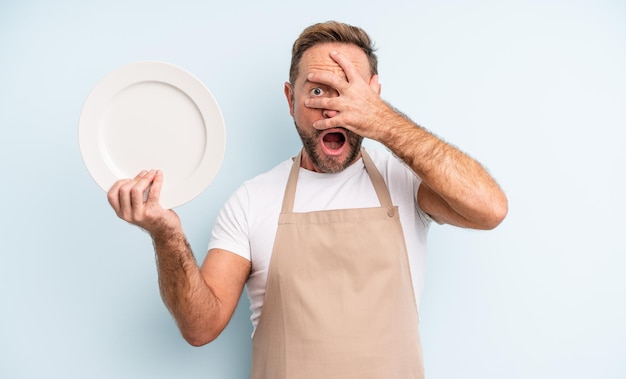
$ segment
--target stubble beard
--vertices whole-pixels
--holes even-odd
[[[346,130],[347,138],[345,142],[348,145],[349,153],[346,159],[342,161],[341,158],[330,156],[320,156],[317,151],[319,137],[323,131],[319,130],[315,130],[309,133],[302,129],[294,122],[297,131],[303,144],[303,147],[315,166],[322,172],[327,173],[337,173],[342,171],[353,163],[360,152],[363,139],[363,137],[351,131]]]

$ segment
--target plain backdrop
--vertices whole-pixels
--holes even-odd
[[[293,40],[310,23],[334,19],[364,27],[378,46],[383,97],[422,125],[481,161],[507,192],[511,207],[507,218],[495,231],[481,232],[434,225],[430,235],[429,265],[420,313],[427,376],[431,379],[476,378],[588,378],[617,379],[626,378],[626,278],[625,184],[626,164],[626,3],[618,0],[560,1],[347,0],[295,1],[173,1],[145,0],[69,1],[1,0],[0,11],[0,378],[247,378],[250,364],[250,313],[245,295],[226,331],[211,345],[195,349],[185,343],[160,299],[151,242],[146,233],[116,218],[82,161],[77,138],[78,117],[88,93],[105,74],[127,63],[144,60],[168,61],[191,72],[205,83],[219,102],[226,122],[227,144],[223,165],[211,186],[193,201],[177,209],[199,262],[203,260],[214,220],[224,200],[244,181],[296,153],[300,145],[283,94]]]

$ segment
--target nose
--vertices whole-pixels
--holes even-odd
[[[324,118],[331,118],[337,115],[338,113],[338,112],[334,110],[324,109],[322,112]]]

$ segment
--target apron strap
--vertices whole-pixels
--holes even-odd
[[[369,175],[382,207],[392,207],[393,205],[387,186],[384,181],[382,176],[367,152],[366,153],[365,148],[361,148],[361,151],[365,167]]]
[[[365,168],[371,180],[381,206],[386,207],[392,207],[393,205],[388,189],[381,174],[364,148],[361,148],[361,154]],[[284,195],[281,214],[292,213],[295,199],[296,185],[301,164],[302,150],[301,150],[294,160],[289,176]]]
[[[293,207],[295,198],[296,184],[298,176],[301,163],[302,149],[294,160],[289,176],[284,195],[282,207],[280,214],[293,213]]]

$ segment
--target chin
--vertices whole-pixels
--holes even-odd
[[[315,171],[326,173],[335,173],[340,172],[355,162],[360,153],[363,137],[355,133],[345,130],[346,138],[344,141],[344,151],[338,155],[331,155],[326,153],[321,145],[323,142],[321,136],[324,131],[316,131],[308,133],[296,124],[297,131],[302,141],[304,149],[315,167]]]
[[[304,148],[319,172],[330,173],[337,173],[342,171],[356,161],[359,156],[361,147],[362,137],[360,137],[354,141],[349,141],[345,151],[339,155],[330,155],[325,153],[319,144],[310,150],[305,143]]]

